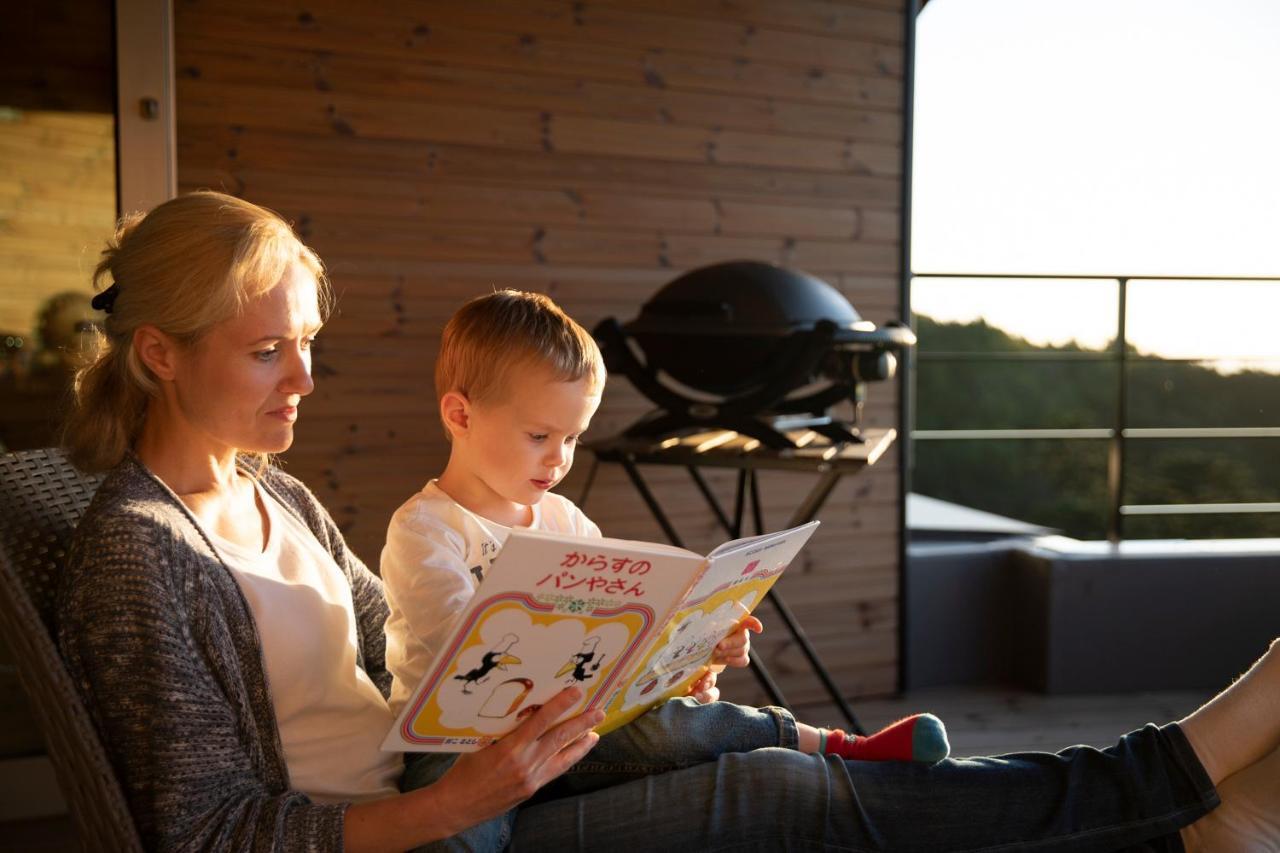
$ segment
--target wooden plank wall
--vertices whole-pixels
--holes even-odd
[[[442,466],[448,450],[436,422],[431,372],[441,324],[462,301],[498,285],[545,291],[589,327],[605,316],[633,317],[649,294],[684,270],[719,260],[754,258],[803,268],[838,285],[869,320],[897,317],[903,49],[900,0],[590,0],[495,0],[479,3],[398,0],[358,5],[339,0],[185,0],[175,4],[179,178],[182,189],[221,187],[288,215],[328,264],[341,301],[317,354],[318,390],[306,404],[289,467],[316,488],[364,559],[375,566],[389,513]],[[826,523],[783,589],[850,696],[891,692],[896,679],[897,471],[890,458],[838,490],[823,516]],[[611,535],[661,537],[619,471],[604,471],[586,508]],[[715,545],[713,521],[686,480],[669,470],[651,477],[692,545]],[[796,700],[814,699],[818,691],[778,629],[759,646]],[[592,432],[602,436],[619,430],[645,410],[642,400],[619,379],[611,383]],[[802,475],[766,479],[767,522],[780,525],[810,483]],[[895,388],[874,387],[867,413],[871,425],[896,424]],[[734,699],[755,699],[753,681],[731,679]],[[563,490],[576,499],[587,463],[584,458]]]

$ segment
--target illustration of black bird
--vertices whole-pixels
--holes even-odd
[[[570,678],[566,679],[565,683],[575,682],[583,682],[591,678],[601,667],[604,657],[598,653],[600,637],[589,637],[584,642],[582,648],[569,659],[556,674],[557,678],[570,674]]]
[[[473,693],[472,687],[487,680],[490,675],[495,669],[504,670],[510,665],[517,665],[523,662],[509,651],[519,640],[516,635],[509,633],[504,636],[500,642],[483,655],[482,660],[479,666],[459,675],[455,675],[452,679],[463,681],[462,693],[467,694]]]

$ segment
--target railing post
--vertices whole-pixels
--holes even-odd
[[[1116,341],[1118,347],[1117,360],[1117,395],[1114,421],[1108,456],[1108,485],[1109,507],[1108,540],[1118,544],[1123,538],[1123,516],[1121,510],[1124,494],[1125,448],[1124,434],[1127,424],[1127,337],[1126,322],[1128,278],[1118,278],[1118,301]]]
[[[897,632],[897,691],[907,690],[910,652],[906,627],[909,609],[907,575],[909,535],[906,519],[906,497],[910,490],[912,461],[910,441],[914,376],[911,347],[900,352],[901,364],[898,381],[898,416],[901,439],[897,442],[899,469],[898,513]],[[911,305],[912,194],[916,20],[923,4],[920,0],[908,0],[904,5],[904,69],[902,110],[903,156],[900,215],[899,292],[901,321],[914,328]]]

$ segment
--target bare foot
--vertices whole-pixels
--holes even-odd
[[[1237,681],[1213,699],[1179,723],[1214,785],[1259,761],[1273,751],[1280,742],[1280,641],[1276,639],[1262,657]]]
[[[1181,832],[1188,853],[1280,853],[1280,749],[1276,749],[1264,759],[1227,778],[1216,786],[1223,804]]]

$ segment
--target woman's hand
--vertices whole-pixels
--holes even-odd
[[[576,687],[564,689],[500,741],[475,752],[462,754],[442,778],[432,787],[440,798],[441,814],[456,822],[455,832],[501,814],[528,798],[541,787],[564,772],[583,757],[598,741],[599,735],[589,730],[604,719],[604,711],[594,710],[553,725],[558,718],[581,699],[582,691]]]
[[[722,669],[727,666],[740,668],[748,666],[750,662],[750,641],[749,632],[761,633],[764,627],[758,618],[749,615],[743,618],[733,631],[717,644],[711,659],[711,664]]]

